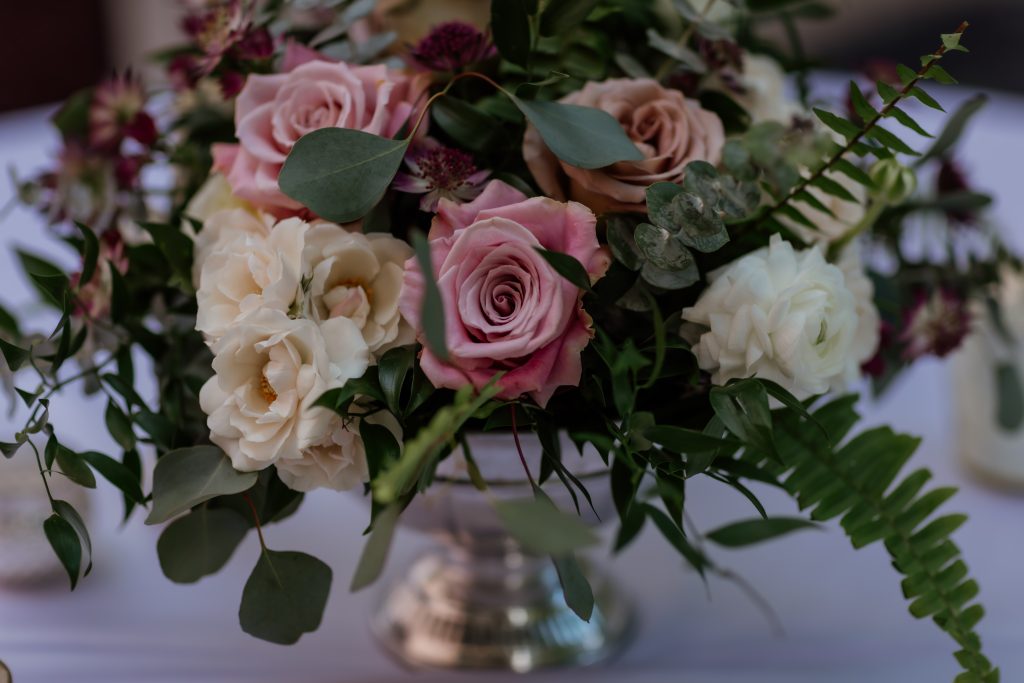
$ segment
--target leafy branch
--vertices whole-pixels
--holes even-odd
[[[837,146],[834,152],[762,212],[758,218],[758,222],[774,221],[775,215],[782,214],[814,230],[814,225],[792,205],[797,201],[828,213],[832,213],[809,192],[813,187],[848,201],[855,200],[848,191],[828,176],[831,171],[837,171],[857,182],[869,187],[874,186],[870,177],[846,159],[851,152],[861,157],[872,154],[882,159],[891,158],[898,153],[920,155],[893,133],[880,125],[883,119],[894,118],[905,127],[920,135],[931,137],[913,118],[897,105],[909,98],[915,98],[927,106],[942,111],[942,107],[920,87],[921,81],[932,79],[944,84],[956,82],[938,63],[949,51],[967,51],[959,42],[969,24],[963,21],[953,34],[943,34],[942,43],[935,51],[921,58],[922,65],[916,72],[901,64],[898,69],[902,86],[899,90],[881,80],[876,85],[883,106],[876,110],[868,101],[855,82],[850,82],[850,94],[853,107],[861,121],[859,125],[839,115],[820,109],[813,109],[819,120],[846,140],[845,144]]]

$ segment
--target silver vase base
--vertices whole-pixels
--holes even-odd
[[[583,621],[567,606],[551,560],[510,552],[481,554],[464,552],[457,548],[440,548],[418,558],[401,580],[386,590],[371,620],[372,633],[389,653],[411,668],[500,670],[525,673],[542,668],[591,665],[611,657],[627,643],[632,630],[632,612],[626,600],[606,576],[589,566],[585,569],[595,594],[595,609],[589,622]]]

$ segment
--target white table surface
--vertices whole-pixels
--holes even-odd
[[[351,496],[319,492],[309,496],[298,515],[266,531],[272,548],[309,551],[332,565],[336,577],[321,629],[290,648],[267,644],[243,634],[237,623],[238,600],[259,549],[250,536],[221,573],[189,586],[172,585],[160,573],[155,548],[158,531],[144,526],[138,514],[123,528],[119,527],[120,497],[103,482],[94,497],[95,571],[71,594],[63,583],[27,592],[0,588],[0,658],[12,668],[17,683],[178,683],[381,683],[415,678],[378,651],[365,628],[375,589],[351,596],[346,590],[360,550],[367,509]],[[932,624],[911,619],[885,552],[879,545],[855,553],[835,525],[746,550],[717,552],[714,557],[747,578],[769,600],[786,629],[780,636],[735,585],[712,579],[709,598],[699,580],[655,533],[648,531],[609,565],[638,606],[639,624],[633,644],[615,661],[595,669],[540,674],[538,680],[724,683],[930,683],[953,680],[953,642]],[[1004,682],[1024,682],[1024,499],[985,489],[962,473],[954,452],[956,422],[947,365],[924,360],[878,404],[865,406],[866,423],[890,422],[899,429],[925,436],[915,462],[933,468],[937,483],[961,486],[950,507],[972,517],[956,536],[978,581],[988,613],[979,628],[989,655],[1003,667]],[[1019,165],[1024,157],[1024,100],[1000,96],[973,126],[964,144],[966,164],[978,185],[997,190],[999,220],[1020,234],[1024,203]],[[75,260],[46,234],[35,216],[19,207],[0,222],[0,303],[25,313],[32,294],[19,275],[9,249],[15,244],[46,251],[68,266]],[[43,165],[57,144],[41,109],[0,115],[0,165],[28,172]],[[54,403],[54,417],[73,446],[115,450],[102,428],[103,403],[72,394]],[[688,512],[703,529],[755,514],[741,495],[702,477],[688,489]],[[424,539],[405,531],[399,533],[389,567],[393,573],[423,546]],[[499,680],[511,675],[420,673],[414,677],[424,681]],[[794,514],[796,505],[775,491],[759,491],[771,513]],[[0,429],[9,433],[22,418],[8,418],[4,409]],[[0,184],[0,207],[8,201],[11,189]]]

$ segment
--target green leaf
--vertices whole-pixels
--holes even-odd
[[[81,542],[75,530],[69,522],[55,512],[45,520],[43,526],[45,535],[58,558],[68,574],[72,591],[76,587],[81,570],[82,550]]]
[[[164,256],[181,285],[187,287],[191,287],[192,280],[193,248],[193,241],[176,226],[154,223],[140,223],[141,227],[151,235],[156,246]]]
[[[893,151],[915,156],[920,154],[910,147],[897,136],[890,131],[879,126],[875,126],[866,132],[867,137],[874,139]]]
[[[69,291],[69,282],[65,274],[57,267],[44,259],[24,251],[18,251],[17,253],[23,269],[38,291],[46,301],[63,311],[65,296]]]
[[[389,409],[393,414],[400,415],[400,403],[402,391],[407,377],[415,362],[415,348],[411,346],[403,346],[388,350],[380,360],[378,364],[378,377],[381,389]]]
[[[59,443],[55,436],[51,435],[46,448],[50,451],[50,444],[54,444],[52,451],[59,469],[72,481],[86,488],[96,488],[96,482],[95,477],[82,456]]]
[[[23,444],[10,442],[0,442],[0,452],[8,459],[12,458],[16,452],[18,452]]]
[[[580,563],[573,554],[552,557],[557,572],[567,606],[583,621],[589,622],[593,614],[594,606],[594,597],[592,588],[581,568]]]
[[[876,88],[884,104],[888,104],[900,98],[901,96],[899,91],[884,81],[880,80],[876,82]],[[916,74],[911,71],[911,80],[916,79]]]
[[[6,362],[9,369],[13,372],[18,371],[28,359],[29,355],[28,351],[17,346],[0,338],[0,350]]]
[[[105,415],[106,426],[109,432],[116,442],[125,450],[130,450],[135,447],[136,437],[133,431],[131,421],[111,399],[108,403]]]
[[[590,277],[583,265],[571,255],[547,250],[540,247],[534,248],[557,273],[581,290],[591,291]]]
[[[381,424],[375,424],[364,419],[359,422],[359,431],[364,444],[371,482],[379,473],[384,471],[398,461],[401,456],[401,446],[391,430]]]
[[[650,262],[646,262],[641,269],[641,276],[645,282],[656,287],[667,290],[677,290],[686,288],[700,281],[700,275],[695,261],[681,269],[675,270],[669,270],[662,268]]]
[[[665,425],[657,425],[644,430],[644,436],[651,441],[660,445],[673,452],[681,454],[696,452],[714,451],[725,445],[741,446],[739,441],[718,436],[713,436],[706,433],[680,427]]]
[[[110,316],[112,322],[118,323],[124,320],[127,310],[129,300],[127,288],[123,276],[114,264],[108,261],[111,280],[111,299]]]
[[[246,633],[266,641],[286,645],[296,643],[304,633],[315,631],[319,627],[330,590],[332,571],[325,563],[305,553],[272,551],[264,549],[244,588],[239,613],[241,627]]]
[[[847,139],[851,139],[857,136],[860,132],[860,128],[848,120],[833,113],[814,107],[813,111],[818,118],[827,126]]]
[[[943,157],[958,142],[970,120],[988,103],[988,97],[983,94],[979,94],[962,103],[948,118],[945,126],[932,145],[924,154],[919,162],[929,159]]]
[[[256,483],[258,476],[255,472],[239,472],[234,470],[229,459],[219,448],[208,446],[199,446],[175,450],[163,455],[157,462],[153,475],[153,506],[145,524],[157,524],[168,520],[198,504],[218,496],[240,493],[249,489]]]
[[[727,547],[739,547],[754,544],[799,530],[811,528],[818,528],[818,524],[799,518],[774,517],[776,518],[760,518],[733,523],[719,528],[705,535],[708,539],[720,545]]]
[[[114,459],[101,453],[91,451],[81,452],[80,457],[97,471],[103,477],[122,492],[134,503],[142,504],[146,501],[137,477],[128,467]]]
[[[84,567],[83,576],[88,576],[92,569],[92,548],[91,539],[84,521],[76,509],[70,503],[56,498],[53,502],[54,511],[72,526],[79,539],[82,550],[81,554]]]
[[[475,152],[481,152],[494,143],[500,130],[499,121],[468,102],[448,95],[437,99],[430,109],[431,124],[437,126],[462,147]]]
[[[391,140],[357,130],[331,127],[313,131],[300,138],[291,151],[280,173],[278,181],[282,192],[305,206],[318,215],[335,222],[346,223],[360,219],[378,204],[398,170],[411,140]]]
[[[421,321],[427,346],[430,350],[440,361],[445,362],[449,358],[446,340],[444,305],[437,285],[430,245],[422,233],[417,230],[412,230],[410,235],[424,284],[424,297],[422,302]]]
[[[525,68],[529,62],[531,51],[531,36],[530,15],[537,11],[537,0],[491,0],[491,29],[495,45],[503,58]]]
[[[528,551],[540,555],[561,556],[598,543],[599,539],[595,532],[578,517],[561,511],[545,498],[533,498],[529,499],[501,500],[495,502],[494,507],[506,530]]]
[[[828,194],[848,202],[859,203],[859,200],[842,185],[836,181],[824,175],[819,175],[812,181],[811,185],[820,189]]]
[[[1010,432],[1018,430],[1024,422],[1024,390],[1018,369],[1014,364],[1004,362],[996,365],[997,407],[997,424],[1003,429]]]
[[[840,157],[833,166],[833,169],[843,174],[861,184],[869,188],[873,188],[874,184],[869,175],[862,169],[858,167],[848,160]]]
[[[647,503],[643,503],[642,507],[647,515],[655,524],[664,537],[669,541],[689,564],[703,577],[710,564],[702,552],[691,544],[684,533],[671,519],[665,512]]]
[[[865,123],[874,119],[878,112],[874,108],[868,101],[855,81],[850,81],[849,86],[850,100],[854,108],[854,110],[861,119]]]
[[[391,504],[378,513],[373,521],[371,531],[364,548],[350,586],[350,591],[355,592],[374,583],[381,573],[388,557],[391,542],[401,511],[401,506],[397,504]]]
[[[943,68],[937,64],[932,64],[924,74],[924,78],[932,79],[940,83],[948,85],[956,84],[959,82],[953,77]]]
[[[80,273],[79,284],[85,284],[92,280],[96,268],[99,250],[99,242],[94,232],[88,226],[76,221],[75,224],[79,229],[83,237],[83,256],[82,267]]]
[[[904,126],[924,137],[932,138],[933,136],[916,122],[911,116],[897,106],[892,106],[887,113],[887,116],[894,117]]]
[[[545,143],[558,158],[573,166],[585,169],[601,168],[621,161],[641,161],[644,157],[623,130],[622,125],[607,112],[594,108],[548,101],[529,101],[510,95],[511,99],[537,130]]]
[[[606,235],[608,243],[614,257],[628,269],[634,271],[639,270],[643,263],[643,256],[635,241],[634,234],[636,222],[629,217],[620,215],[609,215],[604,218],[606,225]]]
[[[945,111],[940,104],[929,95],[920,87],[914,87],[908,92],[909,96],[914,97],[927,106],[936,110],[944,112]]]
[[[205,576],[216,573],[226,564],[249,530],[249,522],[236,511],[226,508],[211,509],[201,505],[188,514],[175,520],[164,529],[157,542],[157,552],[161,568],[166,577],[175,583],[193,583]]]
[[[563,35],[585,21],[594,8],[599,4],[600,0],[549,0],[543,10],[540,20],[540,33],[544,36],[552,36]]]

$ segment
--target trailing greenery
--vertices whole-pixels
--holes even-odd
[[[860,418],[855,409],[857,396],[846,396],[831,401],[811,413],[776,386],[752,378],[711,391],[721,399],[713,402],[716,415],[727,432],[719,444],[722,449],[734,448],[737,442],[743,446],[740,455],[719,455],[708,467],[708,473],[741,473],[744,478],[782,485],[816,523],[837,519],[856,549],[882,540],[900,574],[910,613],[917,618],[929,617],[961,647],[954,655],[965,671],[956,679],[958,683],[999,681],[999,674],[982,652],[981,641],[975,629],[985,610],[974,600],[979,590],[951,537],[967,518],[959,514],[937,514],[937,510],[956,490],[947,486],[924,490],[931,475],[925,468],[900,476],[920,439],[896,433],[887,427],[875,428],[846,439]],[[711,441],[704,436],[666,428],[646,432],[668,450],[684,454],[686,466],[703,460]],[[788,406],[770,412],[768,393],[784,399]],[[722,529],[707,536],[721,544]],[[755,534],[748,542],[760,540]]]

